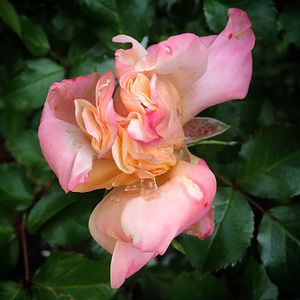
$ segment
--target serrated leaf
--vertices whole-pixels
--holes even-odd
[[[298,204],[276,207],[269,211],[270,214],[265,214],[261,222],[257,239],[260,247],[260,256],[272,280],[282,288],[288,292],[300,296],[299,285],[300,263],[300,221],[299,217],[300,213],[300,204]]]
[[[19,19],[14,7],[9,1],[5,0],[0,0],[0,16],[5,23],[14,31],[20,36],[21,32],[21,28]]]
[[[195,144],[200,141],[204,139],[210,138],[221,134],[230,128],[231,127],[222,122],[213,118],[197,117],[188,121],[183,127],[185,136],[185,142],[188,144]]]
[[[101,200],[102,193],[98,191],[84,194],[74,193],[65,194],[59,185],[55,184],[51,188],[46,195],[41,198],[30,211],[27,224],[29,232],[33,233],[38,232],[46,240],[50,243],[56,245],[65,246],[78,243],[82,240],[89,237],[88,222],[88,218],[96,204]]]
[[[23,69],[16,75],[8,81],[4,87],[0,97],[8,106],[18,110],[26,110],[39,108],[43,105],[50,86],[53,82],[62,80],[64,76],[64,72],[63,68],[47,58],[42,58],[38,59],[27,60]]]
[[[31,21],[28,17],[24,16],[20,16],[21,30],[21,38],[24,43],[28,49],[33,55],[37,56],[46,54],[48,51],[50,46],[46,35],[42,27],[39,25]]]
[[[33,199],[33,195],[29,185],[26,179],[19,168],[12,164],[0,164],[0,179],[1,177],[0,186],[0,204],[10,209],[18,211],[25,209],[30,205]]]
[[[253,234],[254,226],[253,213],[247,201],[242,194],[229,188],[220,188],[213,203],[215,207],[215,229],[212,236],[202,241],[187,235],[182,235],[180,240],[182,245],[186,252],[188,258],[194,266],[197,266],[202,272],[211,271],[226,267],[234,264],[241,260],[250,243]]]
[[[81,254],[71,253],[56,252],[49,257],[46,262],[33,276],[33,299],[41,299],[45,300],[64,299],[83,300],[81,299],[98,300],[107,300],[111,299],[117,291],[110,288],[108,283],[109,279],[108,272],[108,261],[94,261],[85,257]]]
[[[238,181],[241,187],[247,192],[260,197],[278,199],[282,199],[292,197],[300,194],[300,184],[299,180],[300,174],[300,131],[298,127],[286,127],[278,125],[264,128],[253,137],[248,140],[243,146],[239,155],[244,159],[239,169]]]
[[[30,298],[27,292],[28,291],[25,291],[19,283],[11,281],[7,281],[9,282],[1,282],[0,285],[0,299],[3,300],[29,300]]]
[[[179,300],[183,299],[190,300],[199,300],[203,299],[216,300],[223,299],[221,300],[229,299],[229,292],[227,287],[224,281],[220,280],[209,274],[202,276],[197,272],[189,273],[183,272],[175,279],[171,288],[171,295],[170,299],[175,300]]]
[[[10,215],[5,209],[1,208],[0,213],[0,247],[2,247],[14,239],[15,235],[15,231],[12,220]]]
[[[278,288],[273,284],[269,278],[263,265],[259,265],[254,259],[249,259],[244,276],[244,279],[241,293],[239,298],[242,300],[276,300],[278,296]]]

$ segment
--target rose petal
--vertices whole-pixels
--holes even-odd
[[[129,276],[138,270],[152,258],[158,254],[162,255],[167,249],[173,238],[193,225],[206,216],[211,206],[216,190],[216,179],[205,163],[201,160],[195,165],[180,160],[168,175],[169,179],[157,189],[143,190],[138,184],[127,187],[117,188],[108,194],[97,206],[93,212],[90,221],[91,232],[96,241],[105,247],[108,251],[112,251],[111,240],[103,239],[106,237],[117,241],[113,254],[112,269],[112,286],[117,287]],[[95,233],[95,227],[98,232]]]
[[[58,178],[61,185],[65,192],[75,189],[76,186],[86,181],[86,177],[91,169],[95,153],[87,139],[83,136],[81,131],[78,127],[74,125],[55,118],[56,117],[46,117],[48,118],[43,118],[39,127],[38,136],[42,152],[51,168]],[[47,104],[44,109],[46,115],[49,108]]]
[[[245,12],[239,9],[229,9],[229,20],[226,27],[216,38],[213,36],[208,39],[199,38],[203,43],[210,44],[209,49],[207,71],[195,84],[185,96],[183,101],[184,109],[184,123],[204,109],[211,106],[228,100],[239,99],[243,99],[247,94],[252,73],[252,62],[251,51],[254,45],[255,39],[254,34],[251,28],[251,24]]]

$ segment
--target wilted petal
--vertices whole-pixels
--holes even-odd
[[[247,94],[252,73],[252,62],[251,51],[254,45],[255,39],[254,34],[251,28],[251,24],[245,12],[239,9],[234,8],[229,10],[229,20],[225,29],[217,37],[213,36],[206,38],[200,38],[204,44],[209,45],[208,63],[206,72],[195,84],[183,99],[184,110],[184,121],[187,121],[204,109],[211,106],[228,100],[239,99],[243,99]]]

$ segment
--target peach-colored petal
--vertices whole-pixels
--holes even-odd
[[[252,73],[252,62],[251,51],[254,45],[255,39],[254,34],[251,28],[251,24],[245,12],[239,9],[234,8],[229,10],[229,20],[226,27],[217,37],[213,36],[208,39],[199,38],[203,43],[209,45],[208,63],[206,73],[201,77],[184,97],[183,101],[184,123],[204,109],[211,106],[228,100],[239,99],[243,99],[247,93]]]
[[[125,279],[132,275],[140,269],[155,255],[151,252],[144,252],[137,248],[133,247],[131,243],[124,242],[120,241],[117,241],[113,254],[111,264],[111,275],[110,273],[111,281],[111,288],[118,288],[124,283]]]
[[[216,190],[216,179],[203,160],[199,160],[196,165],[181,161],[168,174],[168,180],[157,189],[143,189],[143,185],[136,184],[126,187],[116,188],[105,197],[97,206],[93,212],[90,221],[91,232],[96,241],[112,252],[112,241],[117,241],[113,253],[113,258],[111,268],[111,283],[113,287],[119,287],[125,279],[146,264],[150,259],[158,254],[162,255],[167,249],[173,238],[204,218],[209,212]],[[113,240],[107,240],[102,237],[106,237]]]

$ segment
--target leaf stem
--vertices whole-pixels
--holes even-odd
[[[255,201],[246,193],[243,191],[235,184],[230,181],[221,174],[216,172],[214,172],[217,178],[225,184],[229,186],[233,189],[238,191],[245,196],[246,199],[255,207],[263,214],[269,213],[261,206]]]
[[[27,234],[26,226],[27,218],[27,212],[24,212],[22,215],[22,221],[20,230],[22,249],[23,259],[25,276],[24,277],[24,287],[30,288],[30,269],[28,253]]]

